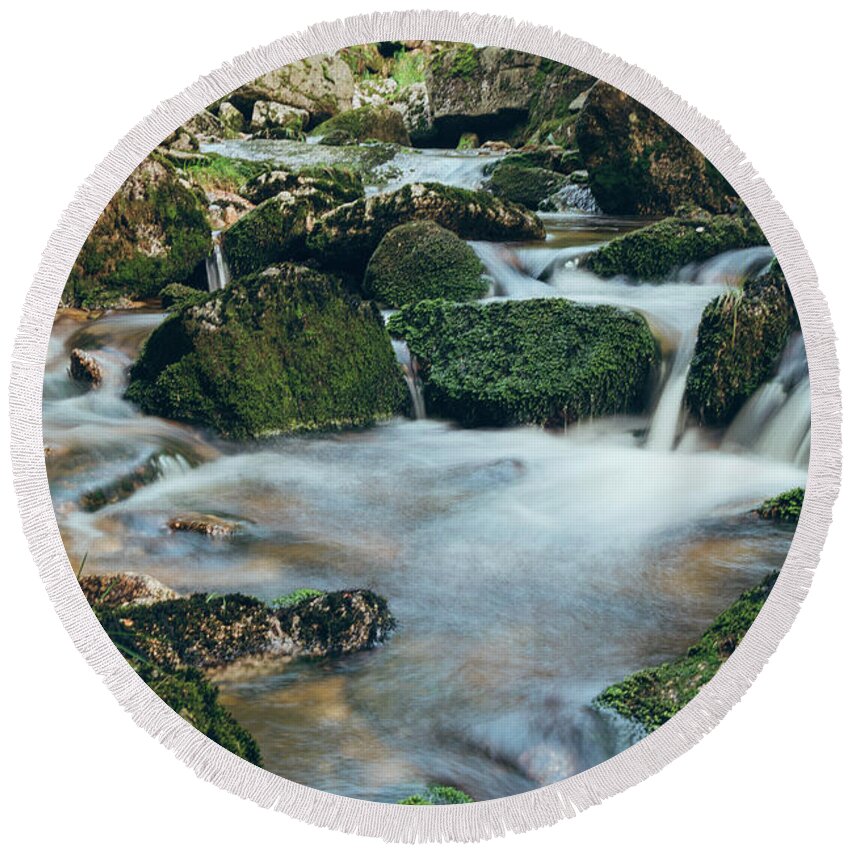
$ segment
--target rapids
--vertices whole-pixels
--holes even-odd
[[[682,270],[661,284],[599,279],[575,264],[582,252],[640,223],[569,212],[545,216],[549,237],[544,244],[474,245],[493,282],[493,298],[562,297],[638,310],[647,318],[665,357],[644,414],[593,420],[554,434],[531,427],[467,430],[427,418],[415,363],[402,343],[395,346],[413,395],[417,420],[400,419],[366,430],[230,444],[201,429],[144,415],[122,398],[128,367],[162,312],[112,312],[86,323],[60,315],[51,338],[44,385],[45,456],[60,530],[74,566],[87,554],[86,571],[127,570],[149,573],[179,591],[245,592],[268,600],[299,587],[369,587],[387,598],[400,627],[384,645],[374,651],[221,680],[222,701],[258,739],[266,768],[300,783],[354,797],[392,802],[433,782],[457,785],[479,800],[518,793],[586,769],[630,745],[630,730],[591,708],[592,697],[623,676],[681,653],[744,590],[784,562],[792,533],[747,515],[762,500],[807,481],[808,385],[802,340],[793,337],[774,377],[755,394],[725,434],[695,429],[681,406],[698,319],[709,300],[770,260],[770,249],[734,252]],[[158,478],[122,500],[93,511],[82,510],[79,498],[153,457]],[[190,510],[243,520],[244,531],[228,541],[166,531],[167,519]],[[68,353],[75,346],[91,351],[104,368],[103,386],[83,393],[67,375]],[[417,173],[465,183],[473,179],[464,157],[423,155]]]

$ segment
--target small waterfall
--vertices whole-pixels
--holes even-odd
[[[427,418],[422,384],[416,359],[412,356],[406,343],[401,340],[391,340],[397,360],[402,367],[404,378],[410,394],[414,418],[418,420]]]
[[[723,438],[721,448],[726,450],[749,449],[774,459],[805,466],[809,456],[811,405],[806,353],[802,335],[799,331],[789,338],[773,378],[758,388],[738,413]]]
[[[756,276],[766,270],[774,256],[772,249],[766,245],[726,251],[707,260],[690,263],[682,267],[674,277],[675,282],[701,284],[709,283],[736,286],[749,277]]]
[[[482,262],[488,274],[493,278],[495,285],[495,294],[499,296],[518,299],[540,297],[553,297],[558,293],[550,286],[526,273],[517,255],[504,245],[486,242],[472,242],[471,245]]]
[[[646,443],[648,449],[659,451],[670,451],[674,448],[684,416],[683,403],[688,373],[698,337],[698,324],[695,324],[682,335],[666,381],[651,421]]]
[[[230,281],[230,272],[225,259],[221,246],[221,231],[214,231],[212,234],[213,250],[206,260],[206,269],[208,285],[208,290],[211,292],[222,290],[227,287]]]

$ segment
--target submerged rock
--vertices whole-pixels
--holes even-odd
[[[576,124],[576,138],[590,177],[590,186],[602,210],[607,214],[669,215],[681,204],[694,203],[714,213],[721,213],[740,206],[736,193],[718,171],[696,148],[659,116],[615,87],[600,81],[591,88]]]
[[[689,263],[708,259],[725,251],[767,244],[767,240],[757,223],[749,214],[712,216],[700,210],[689,210],[618,237],[582,259],[581,264],[602,278],[621,274],[644,280],[656,280]]]
[[[532,210],[549,210],[548,199],[564,187],[568,181],[567,177],[557,172],[537,167],[528,167],[507,163],[499,163],[484,187],[498,197],[511,202],[520,204]]]
[[[70,305],[89,307],[108,305],[123,297],[132,299],[154,296],[167,282],[185,282],[210,250],[210,231],[204,199],[181,180],[173,166],[154,152],[128,178],[109,203],[92,230],[74,264],[63,294],[63,302]]]
[[[263,173],[250,180],[242,189],[242,193],[258,206],[245,215],[222,235],[222,246],[232,273],[237,277],[266,267],[275,261],[303,258],[306,238],[313,228],[320,214],[363,197],[364,192],[361,178],[355,171],[335,166],[315,166],[297,172],[278,170]]]
[[[70,354],[69,373],[73,379],[80,382],[96,388],[102,383],[103,377],[102,368],[96,359],[85,351],[76,347]]]
[[[381,240],[393,228],[411,221],[433,221],[464,239],[503,241],[545,238],[545,231],[539,217],[523,208],[497,199],[487,192],[460,189],[437,183],[408,184],[394,192],[374,196],[342,206],[320,217],[307,241],[308,250],[327,266],[353,272],[363,271]]]
[[[484,269],[482,263],[469,245],[450,231],[431,221],[416,221],[394,228],[382,240],[369,261],[364,278],[364,291],[371,298],[390,307],[398,307],[430,298],[444,298],[455,301],[471,300],[486,294],[487,286],[482,277]]]
[[[110,573],[98,575],[87,575],[79,577],[79,584],[89,605],[102,609],[114,609],[132,605],[145,606],[179,598],[179,594],[152,576],[127,572],[129,573]]]
[[[789,335],[798,325],[795,307],[783,273],[775,259],[767,272],[759,277],[746,281],[740,290],[731,290],[712,301],[703,312],[695,351],[687,378],[686,397],[689,408],[701,423],[713,426],[727,425],[731,421],[747,400],[770,375],[784,348]]]
[[[389,319],[388,328],[393,335],[403,338],[419,363],[428,412],[458,420],[467,426],[496,426],[529,423],[551,426],[569,424],[585,417],[626,412],[640,408],[658,355],[656,343],[642,316],[606,306],[590,307],[559,299],[532,299],[482,304],[454,304],[444,301],[426,301],[406,307]]]
[[[799,520],[806,489],[797,487],[784,492],[773,498],[766,500],[756,511],[761,518],[782,522],[796,524]]]
[[[301,266],[282,264],[235,282],[200,305],[188,306],[165,321],[151,334],[132,370],[127,397],[155,415],[210,425],[226,436],[237,438],[258,437],[276,433],[363,425],[392,416],[403,409],[408,395],[379,312],[374,306],[344,292],[336,280]]]
[[[356,144],[370,140],[410,146],[411,140],[401,113],[387,106],[379,106],[363,106],[334,116],[314,129],[313,135],[327,137],[334,136],[334,144]]]
[[[758,615],[775,583],[778,573],[773,572],[754,588],[746,592],[717,618],[696,644],[690,647],[684,655],[674,661],[640,671],[609,687],[593,701],[596,707],[613,711],[637,724],[647,734],[665,723],[699,693],[734,651]]]
[[[167,523],[168,528],[173,531],[187,531],[214,537],[229,537],[234,535],[242,528],[241,523],[212,515],[191,513],[193,514],[185,514],[169,519]]]
[[[153,454],[130,471],[113,480],[82,494],[80,498],[80,506],[87,512],[97,511],[109,504],[113,504],[130,498],[135,492],[161,478],[167,469],[173,464],[179,467],[188,468],[189,464],[182,455],[161,454]]]

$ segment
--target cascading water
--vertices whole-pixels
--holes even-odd
[[[406,343],[400,340],[393,340],[392,344],[397,360],[402,367],[403,374],[410,395],[413,414],[415,419],[424,419],[427,417],[422,384],[417,362],[412,356]]]
[[[225,289],[230,281],[230,273],[221,245],[220,231],[214,231],[212,234],[212,242],[213,248],[211,253],[206,260],[206,268],[208,287],[209,292],[213,292]]]
[[[578,184],[568,183],[546,200],[557,210],[563,212],[578,210],[588,213],[597,214],[601,211],[589,186]]]

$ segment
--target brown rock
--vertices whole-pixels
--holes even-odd
[[[230,537],[237,533],[242,527],[239,522],[225,519],[212,515],[194,513],[181,515],[170,519],[167,524],[172,531],[188,531],[215,537]]]
[[[102,383],[103,375],[101,367],[97,360],[86,352],[81,349],[76,348],[71,351],[70,358],[69,372],[73,379],[89,385],[96,388]]]

